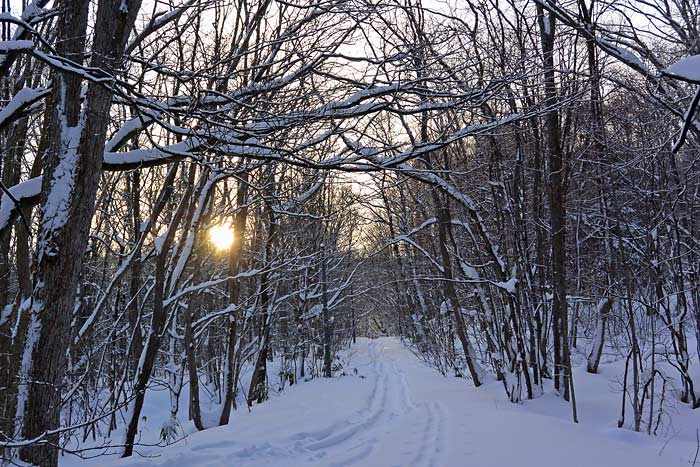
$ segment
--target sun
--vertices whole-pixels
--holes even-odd
[[[234,235],[233,230],[231,226],[227,224],[217,224],[209,229],[209,236],[210,240],[218,250],[225,250],[229,248],[233,243],[234,239]]]

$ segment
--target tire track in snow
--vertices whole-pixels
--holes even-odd
[[[437,401],[433,403],[437,409],[438,423],[436,437],[435,453],[431,467],[440,467],[444,465],[444,459],[446,459],[446,455],[448,450],[446,422],[448,416],[446,408],[443,401]]]
[[[416,405],[412,398],[410,394],[410,388],[407,380],[404,371],[399,369],[392,360],[392,365],[394,370],[399,377],[402,391],[402,395],[404,402],[405,406],[410,409],[416,408]]]
[[[284,438],[286,442],[274,445],[265,442],[244,446],[226,454],[228,458],[237,458],[240,466],[251,465],[259,465],[265,459],[269,459],[272,465],[278,465],[279,461],[284,459],[292,465],[319,465],[341,467],[353,465],[369,457],[374,450],[379,440],[375,437],[368,438],[360,435],[372,432],[372,428],[385,416],[389,397],[389,383],[388,374],[374,342],[368,346],[368,355],[371,361],[367,366],[370,371],[369,377],[372,381],[372,388],[366,402],[350,419],[355,421],[341,420],[320,429],[293,433]],[[211,443],[199,448],[205,450],[213,449],[215,452],[226,445],[225,443]],[[349,453],[354,453],[349,457],[343,459]],[[342,459],[333,463],[338,458]],[[326,459],[321,464],[321,459]]]

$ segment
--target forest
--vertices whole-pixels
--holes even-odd
[[[619,429],[658,439],[673,428],[675,413],[690,417],[694,447],[700,411],[700,8],[699,0],[2,0],[0,51],[0,465],[51,467],[101,457],[130,458],[145,446],[151,394],[164,402],[155,442],[166,451],[190,432],[223,433],[220,427],[262,417],[288,397],[336,384],[370,384],[352,354],[365,355],[379,375],[408,361],[381,360],[376,342],[387,342],[388,354],[408,351],[439,379],[457,380],[464,395],[496,389],[502,405],[532,407],[540,398],[565,409],[566,426],[585,420],[589,373],[615,401],[601,416]],[[399,396],[402,371],[382,381],[389,398]],[[433,401],[420,406],[406,385],[403,410],[431,410]],[[428,464],[420,456],[399,465],[462,466],[446,459]],[[345,404],[343,396],[326,403],[328,413]],[[365,459],[351,465],[388,466]],[[700,462],[693,447],[688,464]]]

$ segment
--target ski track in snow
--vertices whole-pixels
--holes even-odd
[[[445,415],[443,409],[439,403],[430,401],[417,404],[413,401],[405,372],[399,368],[392,360],[392,372],[399,376],[401,388],[401,394],[405,407],[412,411],[419,412],[413,419],[420,421],[423,425],[420,431],[421,436],[419,442],[419,446],[411,465],[417,467],[435,467],[440,465],[440,455],[444,448],[440,445],[442,436]]]
[[[422,423],[423,427],[418,426],[412,433],[418,435],[418,439],[404,439],[403,444],[417,450],[413,464],[418,467],[433,467],[439,450],[438,443],[442,415],[437,407],[437,403],[423,403],[418,405],[413,402],[405,375],[381,350],[378,343],[372,342],[369,346],[369,354],[373,361],[373,366],[376,379],[368,407],[363,416],[364,421],[352,424],[343,430],[325,432],[324,438],[306,446],[306,449],[315,450],[325,449],[324,455],[333,456],[333,452],[340,452],[341,460],[328,459],[328,467],[346,467],[365,464],[382,442],[384,437],[395,425],[413,422]]]

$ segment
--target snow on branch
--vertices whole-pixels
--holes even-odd
[[[24,206],[31,206],[37,203],[41,193],[42,177],[35,177],[3,190],[2,196],[0,199],[0,237],[9,228],[20,213],[20,209]]]
[[[700,59],[700,55],[693,55],[676,62],[662,72],[669,76],[679,80],[700,85]],[[698,88],[684,116],[684,123],[678,139],[674,144],[672,151],[676,154],[685,142],[688,132],[693,125],[698,129],[700,126],[694,116],[700,105],[700,86]]]
[[[700,84],[700,55],[692,55],[674,63],[663,71],[664,74],[673,78],[695,84]]]
[[[25,115],[34,104],[50,93],[50,88],[30,88],[26,87],[19,91],[0,111],[0,130],[4,129],[13,121]]]
[[[10,13],[4,13],[0,14],[0,23],[13,23],[17,25],[10,41],[5,41],[8,43],[22,44],[28,42],[30,43],[29,49],[33,49],[33,42],[26,39],[29,33],[34,32],[32,25],[42,20],[47,12],[44,8],[49,2],[49,0],[35,0],[24,8],[21,18],[17,18]],[[0,53],[0,76],[6,76],[9,69],[20,52],[26,52],[28,48],[12,49],[8,47],[5,52]]]
[[[12,40],[8,41],[0,41],[0,54],[6,55],[10,52],[24,52],[31,51],[34,47],[34,42],[30,40]]]

